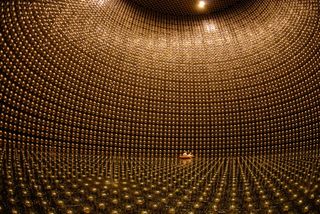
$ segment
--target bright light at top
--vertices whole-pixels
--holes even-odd
[[[201,10],[202,9],[205,7],[206,3],[204,0],[200,0],[198,4],[198,6]]]

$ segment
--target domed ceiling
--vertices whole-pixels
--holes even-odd
[[[21,0],[0,2],[1,88],[4,135],[6,140],[15,142],[24,140],[41,144],[94,145],[120,151],[131,151],[165,153],[188,149],[201,152],[223,154],[238,151],[244,154],[265,151],[281,151],[289,145],[293,148],[311,147],[317,143],[319,138],[319,0],[300,1],[294,0],[206,1],[202,12],[194,9],[200,2],[171,1],[81,0],[37,1]]]
[[[132,0],[140,5],[159,12],[168,14],[177,15],[187,15],[206,14],[224,9],[230,6],[239,0]]]

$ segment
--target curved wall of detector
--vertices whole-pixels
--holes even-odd
[[[132,1],[118,0],[60,0],[56,1],[42,0],[7,0],[0,3],[0,7],[1,129],[1,143],[8,146],[30,145],[47,148],[55,147],[102,151],[112,154],[121,155],[137,154],[142,155],[175,155],[187,149],[200,156],[252,155],[297,152],[319,149],[319,131],[320,113],[319,101],[320,63],[319,0],[272,0],[240,1],[235,5],[222,11],[205,15],[179,16],[165,14],[144,8]]]

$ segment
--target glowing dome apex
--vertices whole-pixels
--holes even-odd
[[[163,13],[175,15],[189,15],[206,14],[218,11],[230,6],[239,0],[132,0],[142,6],[150,9],[156,11]]]

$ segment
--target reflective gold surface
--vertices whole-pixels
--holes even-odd
[[[1,1],[0,53],[1,81],[1,125],[5,143],[13,144],[21,142],[49,145],[87,144],[100,147],[105,146],[114,151],[175,155],[185,150],[192,150],[198,155],[236,155],[293,152],[316,149],[319,141],[319,29],[319,4],[318,0],[304,1],[276,1],[270,0],[246,1],[237,7],[219,14],[202,17],[168,16],[145,10],[123,0],[97,1],[93,0],[27,1]]]
[[[152,7],[127,0],[0,0],[0,213],[213,213],[319,213],[319,189],[320,73],[319,0],[241,0],[219,12],[205,13],[179,14],[179,7],[170,7],[166,1],[148,1]],[[196,158],[185,162],[176,158],[184,152],[192,152]],[[190,5],[206,10],[209,4],[190,1]],[[165,6],[167,11],[161,11],[160,5]]]
[[[177,158],[160,157],[156,158],[138,157],[113,157],[104,152],[67,149],[61,148],[23,147],[18,149],[6,148],[1,148],[0,152],[1,174],[0,186],[1,190],[0,211],[6,213],[152,213],[318,213],[320,206],[320,174],[319,154],[315,153],[231,158],[197,158],[190,160],[181,160]]]

